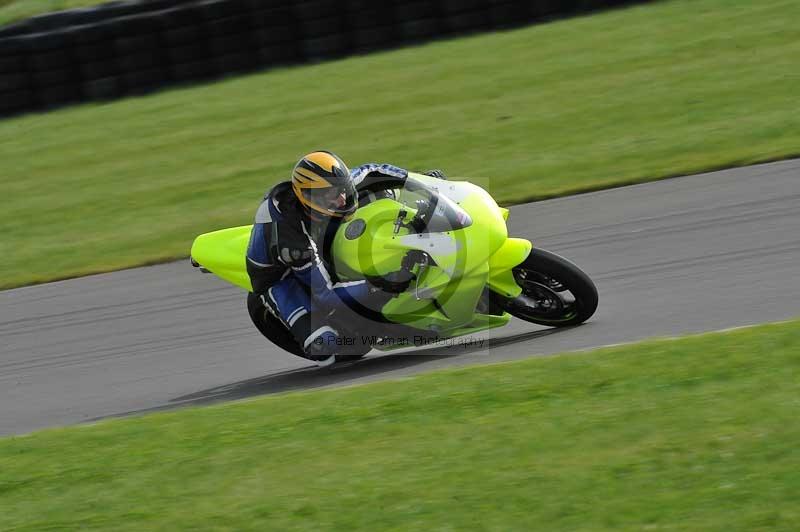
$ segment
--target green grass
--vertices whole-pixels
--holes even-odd
[[[793,21],[800,20],[800,3],[790,0],[675,0],[506,32],[482,35],[316,65],[286,69],[104,105],[93,105],[0,121],[0,172],[3,194],[0,287],[8,287],[187,256],[194,235],[205,231],[250,222],[263,190],[286,177],[297,158],[311,149],[331,148],[352,165],[369,161],[390,162],[413,169],[443,168],[451,175],[480,179],[504,204],[785,157],[800,153],[800,107],[798,103],[800,35]]]
[[[341,389],[270,396],[247,401],[118,420],[0,439],[0,530],[81,529],[138,530],[507,530],[590,531],[660,530],[711,531],[798,530],[800,490],[800,422],[800,321],[675,340],[660,340],[590,352],[438,372],[400,380]]]
[[[0,26],[7,24],[36,15],[57,11],[96,5],[109,0],[0,0]]]

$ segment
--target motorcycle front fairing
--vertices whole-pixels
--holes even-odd
[[[514,297],[521,292],[510,270],[523,261],[531,250],[531,244],[526,239],[508,239],[506,224],[507,210],[500,208],[485,190],[468,182],[445,181],[418,174],[410,174],[409,179],[414,185],[401,192],[397,200],[381,199],[358,210],[355,216],[341,228],[334,241],[334,259],[337,275],[348,280],[385,275],[400,268],[403,257],[411,250],[423,251],[430,259],[417,270],[418,278],[410,290],[389,301],[383,308],[384,315],[390,320],[424,330],[439,331],[444,335],[455,336],[506,324],[510,315],[476,314],[475,309],[486,287],[506,297]],[[418,203],[413,189],[421,185],[439,195],[439,202],[431,212],[422,232],[416,232],[412,226],[398,224],[398,213],[405,209],[410,219],[429,206],[425,201]],[[417,208],[407,206],[413,202]]]

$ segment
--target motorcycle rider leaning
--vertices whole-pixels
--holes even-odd
[[[387,164],[365,164],[350,171],[339,157],[327,151],[315,151],[304,156],[294,167],[290,181],[280,183],[267,192],[257,211],[247,251],[246,264],[254,292],[268,309],[285,324],[308,358],[323,366],[333,363],[341,342],[339,333],[330,323],[329,317],[336,312],[352,312],[353,308],[367,309],[384,304],[393,294],[405,291],[412,279],[406,272],[396,272],[386,277],[392,280],[375,287],[366,281],[338,282],[331,273],[330,247],[338,226],[355,212],[359,204],[393,195],[391,188],[402,188],[408,175],[407,170]],[[430,171],[428,175],[445,179],[441,171]]]

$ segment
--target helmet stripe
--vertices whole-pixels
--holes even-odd
[[[293,178],[300,188],[325,188],[331,186],[331,183],[327,180],[321,177],[315,175],[313,178],[304,174],[309,172],[299,168],[297,168],[293,174]]]
[[[309,154],[306,158],[309,162],[314,164],[326,171],[332,173],[334,172],[334,167],[339,166],[339,162],[336,157],[329,153],[321,151]]]
[[[307,169],[298,166],[295,170],[296,174],[305,178],[313,182],[323,178],[321,176]]]
[[[327,171],[323,168],[316,164],[310,161],[304,160],[300,165],[299,163],[298,168],[301,168],[309,172],[324,178],[333,177],[334,173]]]

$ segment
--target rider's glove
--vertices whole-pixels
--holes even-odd
[[[447,180],[447,178],[443,171],[438,169],[433,169],[425,172],[422,174],[444,180]]]

